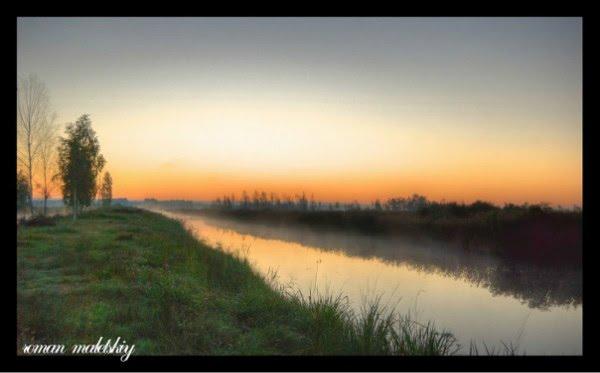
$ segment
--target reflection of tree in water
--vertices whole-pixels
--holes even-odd
[[[246,234],[268,239],[274,239],[298,243],[328,251],[342,252],[347,255],[368,258],[376,258],[395,264],[405,264],[420,271],[439,274],[456,279],[465,280],[478,286],[487,288],[493,295],[508,295],[520,300],[531,308],[546,309],[552,306],[579,306],[582,302],[582,275],[580,270],[537,267],[529,264],[511,263],[503,259],[479,253],[466,253],[462,250],[455,250],[450,243],[436,242],[426,238],[410,239],[370,236],[349,232],[311,229],[305,226],[277,226],[220,219],[203,218],[208,224]]]
[[[430,273],[437,273],[457,279],[464,279],[478,286],[487,288],[494,295],[508,295],[516,298],[527,304],[530,308],[547,309],[552,306],[576,306],[581,305],[582,301],[581,289],[582,285],[582,276],[580,271],[574,270],[560,270],[508,265],[499,261],[495,265],[486,267],[465,265],[451,266],[444,266],[439,264],[419,264],[412,262],[408,265]]]

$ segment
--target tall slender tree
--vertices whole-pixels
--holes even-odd
[[[58,149],[59,161],[59,172],[64,203],[72,208],[74,221],[82,208],[91,204],[97,192],[97,177],[105,164],[105,159],[100,153],[99,143],[95,133],[91,126],[89,115],[84,114],[75,123],[68,124],[66,128],[66,136],[60,138],[60,145]]]
[[[43,199],[43,214],[47,215],[47,202],[51,195],[55,187],[55,182],[57,178],[57,161],[56,163],[57,154],[56,147],[58,139],[57,132],[57,127],[55,124],[56,115],[52,115],[48,123],[43,128],[40,139],[39,154],[39,160],[38,164],[40,171],[41,182],[37,184]]]
[[[34,169],[39,157],[40,149],[45,140],[44,134],[52,123],[53,116],[51,113],[49,95],[46,86],[36,75],[31,74],[26,77],[20,77],[18,80],[17,93],[17,156],[18,168],[23,170],[29,185],[29,206],[31,214],[34,214],[33,203],[33,185]]]
[[[103,181],[100,190],[101,200],[102,198],[102,204],[105,206],[110,206],[112,199],[112,178],[109,172],[105,172],[103,177]]]

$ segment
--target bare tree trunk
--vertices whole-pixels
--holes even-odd
[[[43,164],[44,170],[44,176],[43,174],[44,180],[44,184],[42,192],[43,192],[43,215],[46,216],[47,214],[47,202],[48,196],[46,168],[45,159],[44,162],[44,166]]]
[[[53,174],[55,170],[53,166],[56,155],[56,147],[55,147],[57,138],[56,135],[57,128],[54,123],[57,115],[53,114],[45,124],[41,131],[39,153],[39,158],[41,162],[43,179],[42,191],[43,195],[43,214],[47,215],[47,201],[51,195],[53,181],[53,177],[49,177],[49,173]]]
[[[33,173],[32,166],[31,145],[31,141],[29,139],[28,144],[28,168],[29,190],[29,198],[30,212],[33,217],[34,212],[33,207],[33,192],[32,171]]]

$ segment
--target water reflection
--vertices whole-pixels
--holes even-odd
[[[517,263],[510,263],[498,258],[478,253],[458,252],[448,244],[437,242],[423,238],[415,239],[368,236],[345,231],[315,230],[305,226],[295,226],[291,228],[284,226],[271,226],[259,223],[237,222],[231,220],[203,217],[205,223],[244,234],[263,238],[293,242],[327,251],[342,252],[347,255],[365,258],[378,258],[390,263],[405,264],[420,271],[440,274],[457,279],[464,279],[478,286],[487,288],[493,295],[507,295],[518,299],[532,308],[547,309],[551,306],[579,306],[582,301],[582,276],[581,271],[569,269],[565,270],[539,267]]]
[[[518,351],[529,354],[581,354],[582,334],[581,277],[579,273],[559,272],[506,264],[488,255],[458,253],[439,243],[364,236],[347,232],[316,231],[305,227],[287,226],[271,226],[177,213],[165,213],[170,216],[181,219],[200,238],[212,246],[220,245],[223,250],[233,252],[242,251],[256,270],[266,276],[273,270],[278,273],[278,284],[288,283],[304,292],[313,287],[336,294],[343,293],[355,311],[359,312],[364,300],[381,294],[383,303],[394,307],[403,314],[416,312],[419,321],[434,321],[439,328],[451,331],[463,347],[473,342],[500,349],[503,342],[518,346]]]

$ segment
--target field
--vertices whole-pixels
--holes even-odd
[[[416,322],[407,315],[399,315],[375,301],[366,305],[362,314],[356,315],[349,310],[341,294],[302,294],[292,289],[281,288],[254,272],[243,258],[229,255],[201,243],[179,222],[155,213],[133,208],[114,207],[98,209],[84,213],[76,222],[69,216],[47,218],[19,224],[17,231],[17,352],[25,344],[58,343],[62,344],[95,343],[99,337],[124,339],[135,346],[135,355],[285,355],[308,354],[445,355],[457,353],[459,348],[452,334],[437,330],[433,324]]]

